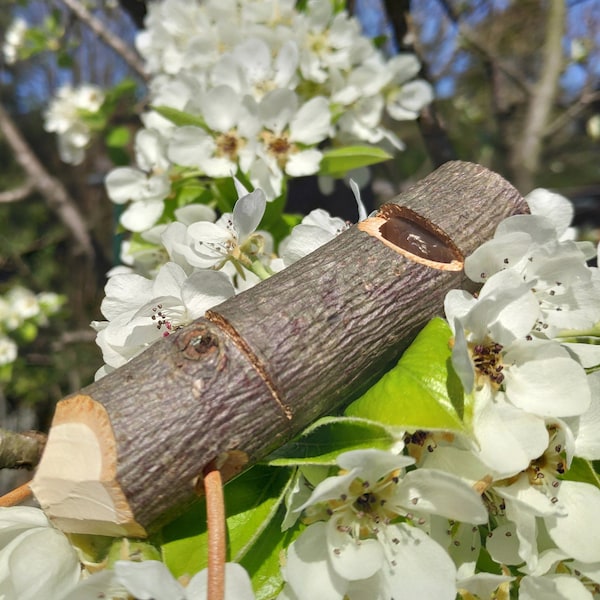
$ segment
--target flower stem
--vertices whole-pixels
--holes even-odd
[[[226,544],[225,517],[223,486],[221,474],[214,462],[205,468],[203,482],[207,511],[208,547],[208,575],[207,600],[224,600],[225,576]]]
[[[29,486],[29,481],[28,483],[23,484],[4,495],[0,497],[0,507],[7,507],[14,506],[19,504],[26,499],[32,494],[31,490]]]
[[[258,260],[256,260],[251,263],[250,270],[255,274],[262,280],[268,279],[273,273],[271,269],[262,263]]]

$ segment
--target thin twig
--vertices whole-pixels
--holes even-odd
[[[580,98],[577,102],[571,105],[553,121],[546,126],[543,133],[544,137],[549,137],[558,131],[563,127],[569,123],[579,114],[589,107],[589,105],[600,100],[600,92],[595,92],[591,93],[587,93]]]
[[[146,81],[149,76],[141,59],[135,51],[119,37],[108,30],[103,22],[91,13],[77,0],[62,0],[63,3],[109,47],[119,54],[132,69]]]
[[[459,35],[477,52],[502,72],[529,96],[533,93],[532,87],[525,79],[522,72],[514,68],[508,63],[499,58],[494,50],[488,47],[484,40],[474,31],[463,22],[451,4],[446,0],[437,0],[449,19],[457,28]]]
[[[79,249],[92,260],[95,254],[87,228],[74,200],[72,199],[62,182],[50,175],[39,160],[4,107],[0,103],[0,130],[14,153],[16,159],[37,191],[45,198],[48,204],[57,214],[66,226],[76,241]]]
[[[66,345],[82,343],[89,343],[94,342],[97,334],[92,328],[80,330],[70,331],[63,332],[57,340],[52,343],[52,347],[53,351],[58,351],[64,348]]]
[[[18,187],[13,189],[0,192],[0,203],[9,203],[21,201],[29,196],[34,188],[33,182],[29,181],[28,182]]]
[[[23,484],[4,495],[0,497],[0,507],[8,507],[15,506],[19,504],[31,496],[32,494],[29,484],[29,482]]]
[[[206,501],[207,513],[208,545],[208,571],[207,600],[224,600],[225,582],[226,538],[223,487],[221,474],[215,464],[211,463],[205,470],[203,482]]]

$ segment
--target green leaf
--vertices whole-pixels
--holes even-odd
[[[337,177],[341,177],[349,170],[371,165],[391,159],[392,157],[389,153],[377,147],[371,146],[347,146],[349,147],[337,148],[325,152],[321,160],[319,174]]]
[[[283,470],[273,469],[265,465],[258,465],[234,481],[235,489],[230,489],[226,499],[227,524],[229,535],[229,544],[230,560],[239,561],[251,550],[255,552],[253,546],[258,538],[275,516],[279,506],[283,504],[284,497],[292,478],[292,471],[287,469]],[[276,524],[280,531],[281,520]]]
[[[599,488],[600,488],[600,477],[596,472],[591,462],[585,459],[577,457],[574,457],[570,467],[562,478],[565,480],[577,481],[591,484]]]
[[[449,345],[452,333],[447,323],[438,317],[427,324],[401,358],[396,366],[385,375],[361,397],[350,405],[345,411],[347,415],[360,417],[406,429],[434,429],[464,431],[465,427],[461,419],[463,407],[463,393],[461,384],[450,364],[451,351]]]
[[[131,136],[129,128],[123,126],[119,126],[111,129],[107,134],[105,140],[106,145],[110,147],[117,148],[121,148],[126,146],[130,142]]]
[[[225,486],[225,499],[229,542],[228,549],[228,561],[240,561],[252,549],[252,553],[256,553],[254,545],[274,518],[286,492],[291,478],[291,471],[286,469],[277,469],[266,466],[258,465],[245,472]],[[166,526],[162,532],[163,541],[162,546],[163,560],[176,577],[186,574],[192,575],[207,566],[208,546],[208,539],[206,527],[206,506],[203,498],[189,510],[175,521]],[[284,535],[280,529],[281,520],[277,520],[275,531],[279,530],[279,538]],[[268,558],[267,556],[256,556],[259,562]]]
[[[108,104],[112,107],[121,99],[126,96],[134,96],[137,85],[133,79],[129,78],[125,78],[112,87],[107,90],[106,91],[104,104]],[[112,113],[113,108],[109,109]]]
[[[281,532],[281,523],[285,514],[281,506],[275,518],[270,521],[268,525],[252,548],[252,551],[247,553],[240,562],[250,575],[257,600],[270,600],[276,598],[284,584],[281,573],[281,558],[289,544],[299,535],[300,531],[298,527]]]
[[[227,213],[232,212],[238,197],[234,181],[232,177],[227,177],[229,178],[217,179],[212,182],[213,195],[216,200],[218,208],[221,213]],[[244,181],[240,180],[246,188],[250,190],[251,186],[248,187]]]
[[[352,417],[325,417],[320,419],[307,428],[300,436],[290,443],[280,448],[267,459],[268,464],[276,466],[311,465],[334,465],[339,454],[351,450],[363,448],[373,448],[388,449],[397,440],[391,431],[382,424],[364,419]]]
[[[153,106],[150,108],[173,123],[177,126],[185,126],[190,125],[199,127],[206,130],[208,129],[207,125],[200,115],[193,115],[168,106]]]

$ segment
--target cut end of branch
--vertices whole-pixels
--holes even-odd
[[[128,502],[116,479],[117,454],[116,443],[108,415],[100,403],[85,395],[76,395],[59,402],[56,411],[44,453],[31,485],[32,491],[46,514],[58,528],[66,532],[87,533],[102,535],[144,537],[147,532],[134,518]]]
[[[407,207],[389,203],[384,205],[376,215],[359,223],[358,228],[362,231],[376,238],[391,249],[412,261],[419,263],[431,268],[446,271],[461,271],[465,262],[461,252],[451,239],[441,228]]]

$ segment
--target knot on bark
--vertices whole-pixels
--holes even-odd
[[[190,360],[199,360],[212,355],[216,356],[220,354],[220,345],[219,341],[209,328],[203,325],[196,325],[189,329],[184,329],[179,336],[177,340],[177,345],[184,357]]]

